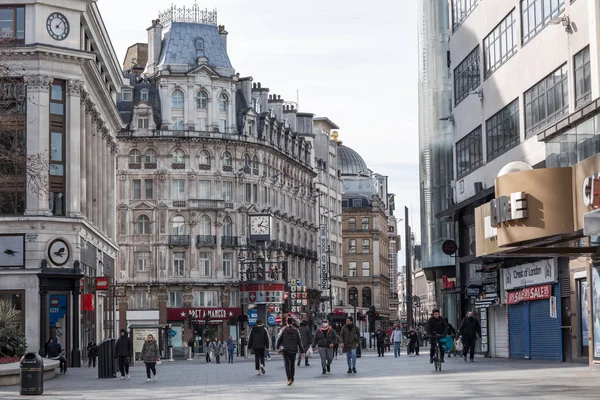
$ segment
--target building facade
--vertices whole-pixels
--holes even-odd
[[[2,93],[0,112],[1,157],[0,190],[0,298],[11,301],[20,312],[19,328],[25,332],[29,351],[44,353],[44,345],[50,337],[56,337],[66,351],[71,366],[81,366],[82,348],[89,339],[99,340],[114,336],[112,297],[105,289],[111,287],[118,248],[115,235],[115,174],[116,134],[122,127],[114,99],[124,83],[119,66],[96,3],[84,1],[57,2],[51,5],[34,1],[21,1],[11,5],[4,1],[0,8],[3,17],[0,49]]]
[[[390,321],[393,323],[400,320],[399,315],[399,302],[398,279],[399,274],[398,265],[398,253],[401,248],[401,236],[398,232],[398,221],[394,215],[395,201],[395,195],[391,193],[387,196],[388,216],[388,236],[389,240],[388,255],[388,275],[390,280],[389,303],[389,309]]]

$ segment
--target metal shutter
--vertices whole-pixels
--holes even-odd
[[[509,350],[510,358],[524,358],[528,357],[527,351],[529,336],[528,315],[526,315],[526,307],[528,303],[523,302],[517,304],[508,306],[509,339]]]
[[[509,346],[508,323],[507,307],[501,306],[497,306],[493,307],[494,313],[494,319],[493,323],[494,333],[493,331],[494,341],[493,345],[494,347],[494,357],[509,358]]]
[[[531,359],[538,359],[562,361],[562,333],[560,328],[561,324],[561,302],[560,283],[553,284],[552,293],[556,297],[557,303],[557,318],[550,318],[550,305],[549,300],[539,300],[530,302],[531,351]]]

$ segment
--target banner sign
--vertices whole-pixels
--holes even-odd
[[[504,282],[504,289],[509,290],[527,286],[556,282],[557,276],[556,269],[556,265],[553,259],[546,260],[542,260],[534,263],[529,263],[507,268],[502,270],[502,275]]]
[[[198,320],[203,321],[207,315],[210,319],[210,321],[227,321],[232,317],[241,315],[241,308],[204,307],[206,308],[167,308],[167,319],[170,321],[179,321],[186,320],[190,315],[193,320]]]
[[[321,289],[324,290],[328,289],[328,274],[327,261],[328,257],[327,248],[327,230],[325,224],[320,224],[320,247],[321,253],[320,257],[321,283]]]
[[[513,291],[507,293],[507,304],[511,305],[513,304],[517,304],[523,301],[531,301],[545,299],[549,299],[551,296],[551,285],[543,285],[539,286],[536,286],[525,288],[519,290]]]

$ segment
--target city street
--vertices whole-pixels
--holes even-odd
[[[316,398],[377,399],[405,398],[410,399],[496,399],[518,398],[535,399],[598,399],[598,374],[589,371],[588,366],[568,364],[476,358],[476,363],[464,363],[460,357],[446,360],[443,372],[435,372],[427,359],[426,350],[420,356],[411,359],[404,354],[397,360],[389,353],[382,359],[370,351],[357,361],[357,375],[346,373],[345,357],[339,356],[332,366],[332,374],[322,376],[319,359],[311,360],[311,367],[298,367],[294,386],[287,387],[282,358],[278,356],[267,362],[267,375],[257,377],[251,360],[239,361],[232,365],[226,363],[206,365],[204,360],[164,363],[158,368],[159,381],[145,383],[145,369],[138,364],[131,372],[131,380],[100,380],[96,378],[96,370],[87,368],[71,369],[69,374],[45,382],[44,398],[53,399],[178,399],[249,399],[260,393],[261,399],[312,399]],[[0,399],[19,399],[19,387],[2,387],[0,391]]]

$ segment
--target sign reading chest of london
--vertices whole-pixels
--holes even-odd
[[[536,285],[547,283],[555,282],[557,275],[554,260],[550,259],[548,260],[543,260],[533,263],[524,264],[502,270],[503,281],[504,285],[504,290],[510,290],[527,286]]]

